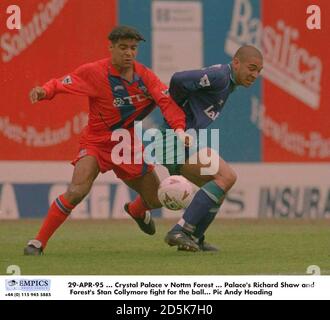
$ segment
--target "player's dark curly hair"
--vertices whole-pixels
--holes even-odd
[[[109,35],[108,38],[112,43],[116,43],[118,40],[123,39],[134,39],[138,41],[145,41],[144,37],[134,28],[129,26],[122,25],[114,28]]]

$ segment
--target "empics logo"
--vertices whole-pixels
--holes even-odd
[[[144,94],[137,94],[135,95],[115,98],[113,101],[113,106],[118,107],[122,107],[126,105],[130,105],[145,101],[146,100],[150,99],[152,98],[148,95]]]
[[[18,285],[18,281],[14,280],[10,280],[5,284],[9,285],[7,286],[11,288],[13,287],[17,285]]]
[[[235,0],[233,11],[231,27],[226,40],[225,47],[225,52],[232,56],[240,46],[247,43],[251,43],[262,49],[264,56],[264,70],[263,74],[265,78],[283,90],[287,92],[313,109],[318,109],[320,105],[320,93],[321,89],[320,84],[322,73],[322,63],[319,57],[315,56],[308,52],[306,48],[300,47],[295,43],[299,38],[299,30],[282,20],[278,20],[275,26],[267,25],[263,27],[259,18],[253,17],[253,8],[249,0]]]
[[[6,290],[9,291],[19,290],[20,291],[30,291],[28,292],[35,291],[48,291],[50,290],[51,280],[47,279],[11,279],[5,281]]]

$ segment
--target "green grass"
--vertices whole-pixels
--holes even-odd
[[[151,236],[143,234],[132,220],[107,220],[67,221],[57,232],[49,242],[45,255],[40,257],[23,256],[23,248],[28,240],[35,235],[41,223],[41,220],[0,221],[0,274],[4,275],[8,265],[18,265],[23,275],[160,275],[305,275],[308,265],[319,265],[322,274],[330,274],[330,221],[326,220],[307,221],[303,220],[235,220],[219,219],[214,222],[207,233],[207,240],[221,248],[220,253],[202,253],[178,252],[164,243],[163,237],[174,222],[157,219],[157,235]]]

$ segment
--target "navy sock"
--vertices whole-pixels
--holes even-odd
[[[214,212],[208,212],[199,223],[196,227],[195,231],[193,232],[193,236],[198,239],[202,239],[204,236],[205,231],[206,231],[209,226],[213,221],[216,216],[217,212],[213,213]],[[219,207],[216,208],[219,209]]]
[[[188,207],[185,211],[183,218],[185,222],[191,225],[196,226],[201,220],[209,210],[213,208],[215,204],[213,200],[207,195],[203,189],[200,189],[196,194]]]
[[[183,230],[188,233],[193,234],[197,238],[202,238],[206,230],[214,219],[225,196],[225,192],[213,181],[211,181],[203,186],[196,194],[191,203],[185,212],[182,219],[173,227],[171,231],[179,231]]]
[[[194,237],[200,240],[202,240],[205,238],[204,234],[205,232],[216,216],[223,201],[225,197],[225,193],[223,189],[217,185],[214,181],[211,181],[203,186],[204,191],[208,194],[209,197],[213,199],[215,203],[214,207],[209,210],[203,217],[197,226],[193,234]]]
[[[192,201],[188,207],[183,215],[183,218],[173,227],[171,231],[181,231],[182,229],[188,233],[192,234],[195,230],[196,226],[203,216],[207,212],[214,206],[214,201],[210,199],[204,191],[201,188],[195,195]]]

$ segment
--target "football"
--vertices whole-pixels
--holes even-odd
[[[179,210],[184,209],[188,207],[193,197],[193,187],[191,183],[187,179],[182,176],[176,175],[168,177],[161,182],[158,191],[158,196],[159,200],[163,206],[171,210]]]

